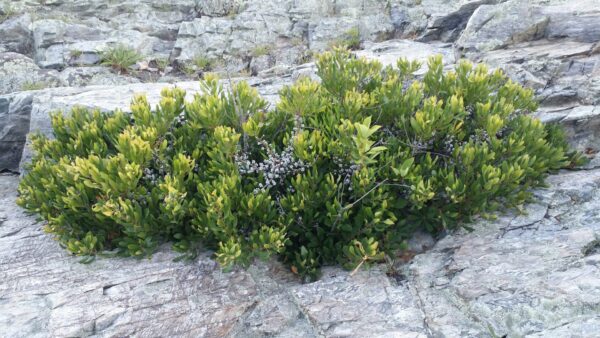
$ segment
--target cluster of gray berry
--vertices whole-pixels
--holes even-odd
[[[410,145],[413,149],[415,151],[421,151],[431,149],[433,145],[435,140],[433,139],[431,139],[427,141],[423,141],[416,139],[412,141]]]
[[[272,188],[282,186],[286,178],[297,174],[302,173],[306,170],[307,166],[302,160],[295,158],[293,146],[291,142],[284,150],[279,153],[268,145],[266,141],[261,140],[258,145],[267,153],[267,158],[260,163],[254,160],[250,160],[247,153],[236,154],[235,161],[241,175],[260,175],[264,179],[264,183],[259,183],[258,187],[254,192],[266,191]],[[294,192],[293,187],[287,187],[288,192]]]
[[[168,166],[160,159],[155,155],[154,155],[151,162],[151,165],[143,170],[143,174],[142,179],[148,183],[153,186],[159,183],[159,180],[163,178],[167,173]]]
[[[337,168],[333,170],[333,173],[338,176],[343,178],[343,184],[349,186],[349,190],[352,191],[352,187],[350,186],[352,177],[356,171],[360,170],[360,165],[352,163],[349,163],[340,157],[334,156],[332,160],[337,167]]]
[[[524,115],[530,114],[531,113],[527,110],[522,111],[520,110],[515,110],[507,116],[507,122],[504,127],[503,127],[497,132],[496,137],[500,139],[511,133],[512,129],[506,124],[508,124],[519,116]]]
[[[496,133],[496,137],[500,139],[504,137],[505,136],[510,133],[510,129],[506,126],[504,126]]]
[[[470,119],[473,118],[475,110],[474,106],[472,105],[468,105],[465,107],[466,115],[466,119]]]
[[[470,138],[470,140],[474,141],[476,143],[490,143],[491,141],[490,137],[487,132],[488,131],[482,130],[479,133],[471,135]]]
[[[451,154],[454,152],[456,144],[456,139],[454,135],[448,135],[444,140],[443,146],[445,154]]]
[[[402,91],[405,92],[406,92],[411,85],[412,84],[412,80],[405,80],[404,82],[403,80]]]
[[[183,125],[187,122],[186,121],[185,111],[183,111],[174,119],[173,123],[174,122],[173,124],[178,127]]]
[[[374,80],[373,76],[366,76],[368,77],[361,78],[358,84],[357,83],[357,88],[361,91],[365,90],[366,89],[370,86],[371,86]]]

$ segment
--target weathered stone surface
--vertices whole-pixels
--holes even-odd
[[[507,214],[492,222],[478,222],[475,231],[452,234],[437,243],[433,250],[416,257],[410,268],[413,276],[408,278],[416,285],[430,331],[445,336],[532,336],[549,337],[562,332],[568,337],[591,337],[600,331],[600,320],[598,313],[600,306],[600,266],[591,247],[595,246],[600,230],[599,192],[600,172],[596,170],[564,173],[548,178],[552,188],[537,192],[538,202],[528,206],[526,215]],[[571,329],[567,334],[564,327]]]
[[[543,105],[554,106],[562,106],[578,104],[591,105],[596,105],[600,103],[600,81],[598,77],[600,73],[600,55],[596,50],[596,44],[576,41],[570,39],[556,40],[543,39],[536,41],[517,44],[509,48],[482,53],[477,59],[482,61],[493,67],[498,67],[504,70],[515,80],[529,87],[534,88],[539,99]]]
[[[206,0],[204,1],[199,1],[196,6],[196,10],[200,16],[207,16],[211,17],[220,16],[225,16],[239,12],[244,4],[245,1],[241,0]]]
[[[41,231],[41,225],[14,206],[15,191],[18,180],[16,176],[0,176],[0,275],[0,326],[9,337],[98,336],[268,337],[429,337],[540,336],[591,337],[600,330],[600,319],[597,315],[600,304],[600,262],[597,239],[600,234],[600,170],[561,173],[549,178],[550,188],[537,191],[538,202],[526,207],[527,215],[507,214],[494,221],[480,221],[473,225],[474,232],[459,231],[448,235],[427,252],[417,255],[410,265],[391,268],[381,265],[354,274],[335,268],[325,268],[321,280],[310,284],[302,284],[278,263],[257,264],[245,270],[223,273],[207,252],[191,263],[172,262],[177,255],[164,246],[149,261],[120,258],[100,258],[88,265],[80,264]]]
[[[483,5],[477,8],[469,20],[467,25],[457,42],[457,46],[465,53],[487,51],[501,48],[518,43],[546,38],[551,39],[569,39],[573,41],[592,43],[600,41],[600,0],[585,0],[573,2],[568,2],[557,0],[546,1],[538,0],[510,0],[498,5]]]
[[[30,117],[33,94],[29,93],[21,93],[8,97],[4,97],[0,98],[0,121],[3,121],[0,125],[0,171],[5,170],[18,171],[19,165],[26,139],[26,136],[29,131]]]
[[[42,70],[29,58],[19,53],[6,52],[8,53],[0,53],[0,95],[3,94],[31,89],[31,87],[36,87],[36,89],[50,87],[54,87],[62,83],[57,77],[58,73],[52,70]]]
[[[185,22],[180,25],[177,41],[174,48],[174,55],[181,60],[192,60],[196,55],[210,57],[222,56],[223,51],[229,46],[229,37],[231,33],[231,27],[232,23],[230,19],[224,18],[219,18],[203,17],[189,22]]]
[[[359,29],[359,22],[357,18],[348,17],[344,17],[340,19],[336,18],[326,18],[311,26],[308,33],[309,41],[309,48],[313,50],[322,51],[328,49],[337,41],[345,38],[347,32],[353,29]]]
[[[29,26],[32,20],[29,14],[22,15],[11,17],[0,23],[0,52],[13,52],[27,55],[30,54],[33,48],[33,41],[31,37],[31,32]]]
[[[458,48],[464,52],[493,50],[505,47],[509,45],[539,39],[543,37],[547,26],[550,20],[548,16],[539,14],[535,9],[530,6],[528,1],[516,0],[512,0],[502,4],[494,6],[490,5],[483,5],[477,8],[471,17],[457,42]]]
[[[121,85],[140,82],[140,80],[134,77],[116,74],[110,69],[106,67],[96,66],[92,66],[90,67],[71,67],[67,68],[58,74],[59,78],[64,85],[72,87],[78,87],[106,85]]]
[[[600,106],[577,106],[575,107],[559,108],[549,109],[538,112],[538,117],[545,122],[550,122],[559,123],[564,126],[564,129],[569,139],[571,146],[583,152],[600,152]]]
[[[113,2],[106,0],[93,1],[75,0],[71,1],[20,2],[10,5],[15,14],[0,24],[1,42],[5,51],[13,50],[22,53],[30,53],[40,67],[56,69],[98,64],[99,52],[117,43],[125,43],[138,50],[148,61],[165,58],[185,62],[197,56],[206,56],[222,61],[223,68],[235,73],[249,70],[256,73],[274,66],[287,66],[304,62],[304,51],[308,48],[321,51],[344,36],[349,29],[358,28],[362,42],[383,40],[396,37],[417,38],[422,41],[438,40],[452,42],[460,36],[465,26],[470,22],[457,45],[467,52],[486,50],[543,37],[554,39],[567,37],[579,42],[595,42],[599,40],[598,0],[585,0],[574,2],[532,0],[465,0],[457,1],[435,0],[391,0],[313,1],[279,0],[256,1],[238,0],[205,0],[201,1],[177,0],[159,4],[150,0]],[[256,67],[258,61],[252,61],[253,49],[269,47],[274,64]],[[144,82],[154,78],[142,73],[139,77]]]
[[[581,0],[577,1],[550,1],[549,4],[539,0],[539,11],[544,15],[548,16],[550,20],[545,32],[545,36],[551,39],[564,38],[569,38],[577,41],[594,43],[600,41],[600,1],[596,0]]]
[[[422,62],[425,66],[428,58],[433,55],[442,55],[444,64],[449,65],[454,64],[454,53],[450,45],[446,44],[441,44],[435,45],[417,42],[409,40],[389,40],[379,43],[366,43],[364,49],[356,52],[357,56],[365,57],[369,59],[375,59],[379,61],[385,66],[391,65],[395,66],[398,59],[403,58],[410,60],[416,60]],[[426,67],[419,71],[424,72]]]
[[[425,41],[439,40],[444,41],[455,41],[467,24],[470,17],[477,8],[482,5],[497,4],[507,0],[468,0],[466,1],[458,1],[454,3],[455,8],[439,11],[439,5],[436,13],[434,9],[434,11],[429,19],[429,23],[426,30],[418,40]]]
[[[221,16],[207,15],[181,24],[172,57],[181,60],[188,60],[197,55],[207,55],[213,57],[223,57],[227,55],[243,57],[252,55],[254,49],[269,46],[275,59],[279,62],[287,63],[279,59],[290,59],[285,56],[279,56],[296,47],[302,46],[319,51],[326,49],[334,42],[345,36],[347,31],[354,28],[359,29],[362,40],[380,40],[394,35],[395,28],[390,16],[385,9],[387,1],[359,1],[337,2],[329,4],[319,1],[314,2],[282,0],[272,0],[260,2],[247,2],[237,7],[226,2],[220,4],[228,9],[232,6],[240,9],[234,11],[234,15]],[[211,6],[216,6],[211,2]]]
[[[144,57],[157,54],[167,54],[173,45],[162,43],[159,38],[147,35],[136,30],[111,30],[105,23],[99,22],[97,26],[89,26],[78,23],[67,23],[61,20],[47,19],[35,21],[33,25],[33,32],[36,63],[43,68],[63,69],[68,64],[94,64],[99,62],[101,52],[118,44],[124,44],[134,49]]]

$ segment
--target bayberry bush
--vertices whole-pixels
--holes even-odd
[[[109,249],[137,257],[149,256],[161,243],[172,242],[175,250],[192,255],[202,248],[212,249],[221,265],[247,264],[255,258],[276,255],[296,273],[308,278],[316,277],[321,266],[337,263],[352,269],[382,259],[404,247],[406,239],[417,229],[436,232],[464,225],[474,217],[488,215],[502,207],[516,207],[531,199],[531,188],[542,185],[548,172],[580,163],[582,156],[570,151],[558,126],[545,125],[530,115],[537,107],[532,92],[509,80],[500,70],[490,71],[484,66],[462,61],[452,71],[444,72],[441,57],[432,57],[423,78],[414,77],[422,65],[402,59],[393,67],[355,57],[347,51],[338,50],[321,55],[317,62],[320,83],[306,78],[280,91],[279,103],[272,108],[244,81],[226,89],[210,74],[201,83],[201,93],[186,103],[184,91],[177,88],[163,89],[161,101],[154,110],[143,96],[134,97],[130,113],[90,111],[76,107],[66,116],[59,112],[51,114],[54,138],[33,135],[32,146],[36,154],[19,186],[19,204],[47,221],[46,229],[73,254],[89,257]]]

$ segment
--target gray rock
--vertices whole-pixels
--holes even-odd
[[[231,34],[232,20],[224,18],[218,18],[202,17],[193,21],[181,23],[177,40],[174,47],[172,58],[185,61],[193,59],[196,56],[204,56],[216,58],[222,57],[223,53],[229,46],[229,38]]]
[[[275,59],[273,56],[266,54],[268,55],[257,56],[259,57],[253,57],[250,63],[250,67],[251,73],[252,75],[256,75],[260,72],[267,69],[272,68],[275,64]]]
[[[428,253],[417,256],[410,267],[426,314],[429,328],[434,332],[448,336],[479,336],[483,335],[508,336],[549,336],[562,331],[562,326],[568,326],[571,330],[566,337],[591,337],[600,329],[597,309],[600,302],[598,266],[585,264],[585,256],[582,251],[598,234],[598,212],[600,175],[598,171],[562,173],[549,178],[551,188],[538,193],[539,202],[528,207],[528,215],[521,216],[507,215],[494,222],[480,222],[473,233],[460,232],[447,237],[441,241]]]
[[[481,5],[496,4],[507,0],[471,0],[458,2],[456,9],[447,12],[435,13],[430,18],[430,20],[426,30],[419,38],[420,41],[425,41],[440,40],[446,42],[451,41],[455,41],[466,26],[469,19],[475,10]]]
[[[201,16],[217,17],[233,15],[239,12],[244,4],[245,1],[241,0],[205,0],[203,1],[198,1],[196,7],[196,12]]]
[[[0,94],[8,93],[35,88],[37,89],[49,87],[54,87],[61,84],[60,80],[57,77],[57,72],[52,70],[42,70],[34,63],[32,59],[20,54],[8,52],[9,53],[0,53]]]
[[[401,35],[404,30],[411,22],[407,10],[403,7],[396,4],[390,8],[390,18],[391,22],[394,27],[395,33],[397,35]]]
[[[426,70],[427,59],[433,55],[442,55],[444,64],[449,65],[454,64],[454,52],[450,45],[438,44],[439,45],[429,44],[408,40],[390,40],[379,43],[365,43],[364,49],[356,52],[356,56],[365,57],[369,59],[375,59],[381,62],[385,66],[391,65],[395,66],[398,59],[403,58],[410,60],[414,60],[422,62],[424,66],[419,72],[422,73]]]
[[[64,58],[65,50],[63,38],[67,27],[66,23],[59,20],[40,20],[33,23],[33,34],[35,53],[34,57],[37,64],[44,68],[50,68],[59,69],[64,66]]]
[[[481,54],[481,60],[493,67],[503,68],[510,77],[526,86],[534,88],[539,99],[544,106],[565,106],[577,104],[594,105],[600,102],[600,89],[596,74],[600,74],[600,56],[595,51],[595,44],[575,41],[570,39],[556,40],[543,39],[536,41],[518,44],[505,49],[488,52]]]
[[[550,20],[545,32],[545,36],[550,39],[565,38],[569,38],[576,41],[594,43],[600,41],[600,1],[596,0],[582,0],[578,1],[567,2],[557,1],[551,1],[547,6],[543,1],[539,8],[542,15],[548,16]]]
[[[472,52],[493,50],[502,48],[512,44],[535,40],[544,37],[545,31],[551,18],[538,12],[535,8],[531,7],[528,1],[520,0],[512,0],[499,5],[483,5],[478,7],[469,20],[465,29],[460,37],[457,41],[457,47],[463,52],[467,53]]]
[[[600,4],[599,0],[588,0],[566,3],[562,1],[541,1],[511,0],[498,5],[487,5],[481,6],[474,12],[460,38],[457,42],[457,47],[466,52],[486,51],[502,48],[513,44],[545,38],[552,39],[561,39],[566,38],[574,41],[592,43],[600,41],[600,13],[598,9]]]
[[[42,68],[62,69],[68,65],[90,65],[97,64],[100,60],[99,53],[118,44],[124,44],[134,49],[144,57],[163,55],[169,54],[174,45],[174,41],[163,40],[160,38],[173,39],[176,29],[174,25],[169,26],[166,31],[160,30],[165,27],[160,26],[149,35],[141,31],[148,27],[135,26],[130,29],[113,29],[110,25],[96,19],[91,19],[84,22],[76,23],[53,19],[44,19],[33,22],[34,53],[36,62]],[[152,22],[156,19],[148,15],[135,18],[142,22]],[[123,18],[117,17],[114,22],[116,23]]]
[[[116,85],[121,85],[141,82],[137,78],[116,74],[106,67],[97,66],[95,67],[70,67],[60,72],[58,76],[65,85],[73,87],[97,86]]]
[[[538,112],[538,117],[545,122],[559,123],[564,126],[564,129],[569,139],[571,146],[580,151],[585,152],[600,152],[600,106],[578,106],[567,108],[548,108]]]
[[[386,1],[376,0],[347,0],[345,1],[335,1],[333,4],[333,12],[337,15],[358,17],[365,14],[369,15],[379,13],[385,12],[390,4]]]
[[[31,23],[31,16],[27,14],[11,17],[0,23],[0,52],[12,52],[29,55],[33,49],[33,41],[31,36],[31,32],[29,27]]]
[[[395,37],[395,27],[391,20],[390,16],[386,13],[375,13],[370,15],[365,15],[361,17],[359,28],[361,39],[371,42],[377,42],[386,40]]]
[[[324,18],[313,24],[309,27],[308,36],[308,45],[311,50],[322,51],[331,47],[331,45],[342,39],[346,38],[347,32],[353,29],[359,29],[360,23],[358,19],[350,17],[332,18]]]
[[[0,171],[6,170],[19,171],[19,165],[29,129],[31,108],[33,97],[33,93],[20,93],[9,97],[0,97]]]

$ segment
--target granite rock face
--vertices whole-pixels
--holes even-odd
[[[2,163],[2,170],[6,169],[15,171],[19,170],[19,167],[27,136],[29,129],[33,96],[26,93],[20,93],[9,97],[0,98],[0,121],[2,121],[0,132],[0,138],[3,142],[0,142],[0,163]]]
[[[71,0],[67,1],[14,1],[0,3],[0,52],[16,52],[33,59],[40,68],[67,72],[61,79],[71,76],[68,68],[98,65],[102,52],[119,44],[135,49],[144,59],[141,63],[170,63],[167,72],[181,80],[190,76],[180,70],[198,58],[211,59],[215,70],[232,73],[247,72],[255,74],[273,67],[289,67],[306,62],[314,52],[322,51],[347,39],[350,31],[357,30],[361,42],[374,42],[397,38],[452,42],[458,38],[472,15],[480,6],[500,4],[506,0],[349,0],[345,1],[297,0],[174,0],[163,3],[147,0],[108,1]],[[143,82],[156,82],[156,77],[147,75],[148,70],[137,67],[140,71],[129,74]],[[95,85],[99,82],[82,77],[76,82],[62,82],[67,86]],[[0,85],[0,94],[18,91],[14,88]],[[267,63],[264,54],[269,56]],[[588,20],[591,27],[595,24]]]
[[[171,0],[165,3],[149,0],[49,0],[0,2],[0,171],[22,172],[31,155],[26,140],[30,131],[51,134],[48,112],[78,105],[100,110],[128,109],[132,95],[145,92],[152,106],[158,102],[160,91],[165,86],[181,86],[190,96],[199,90],[197,74],[180,71],[198,57],[210,58],[224,79],[247,80],[273,105],[281,88],[304,76],[317,78],[311,54],[347,37],[347,31],[358,27],[362,46],[355,54],[393,65],[400,56],[425,62],[432,54],[442,54],[449,69],[462,57],[503,69],[514,80],[534,89],[541,106],[535,114],[546,123],[562,123],[572,146],[593,158],[583,170],[563,171],[548,178],[549,188],[535,190],[536,202],[525,206],[523,212],[506,211],[493,221],[480,220],[471,225],[474,230],[448,233],[436,242],[430,235],[417,234],[409,244],[416,256],[408,262],[401,257],[394,262],[351,274],[336,267],[324,268],[321,280],[304,285],[277,262],[260,263],[225,274],[206,252],[193,262],[174,262],[177,253],[164,246],[149,260],[100,257],[90,264],[81,264],[43,232],[43,225],[15,205],[18,175],[0,172],[0,337],[113,337],[118,336],[255,337],[595,337],[600,331],[600,158],[600,148],[600,0],[351,0],[343,1],[299,0]],[[122,42],[145,56],[130,72],[119,74],[98,64],[100,52]]]
[[[549,178],[551,189],[536,191],[537,202],[527,206],[524,215],[505,215],[492,222],[477,222],[476,231],[455,233],[440,240],[431,251],[416,257],[410,267],[432,332],[438,332],[446,336],[471,336],[486,329],[490,335],[513,337],[531,336],[540,337],[591,337],[600,332],[600,320],[598,313],[600,302],[599,247],[600,213],[597,209],[599,202],[598,185],[600,177],[598,170],[591,171],[566,172]],[[459,308],[463,311],[448,311],[447,306]]]
[[[58,74],[55,70],[41,69],[35,64],[33,60],[21,54],[10,52],[0,53],[0,88],[4,88],[8,91],[15,92],[29,90],[36,87],[42,88],[59,86],[63,82],[58,78]]]
[[[23,54],[30,54],[33,48],[33,42],[31,32],[29,27],[32,21],[31,15],[23,14],[7,18],[7,19],[0,23],[0,36],[2,36],[0,43],[0,52],[13,52]]]
[[[600,41],[600,28],[597,23],[600,18],[600,3],[596,0],[584,0],[575,2],[531,0],[511,0],[497,5],[481,5],[474,12],[457,42],[457,46],[465,52],[487,51],[502,48],[513,44],[546,38],[551,39],[568,39],[573,41],[593,43]]]

